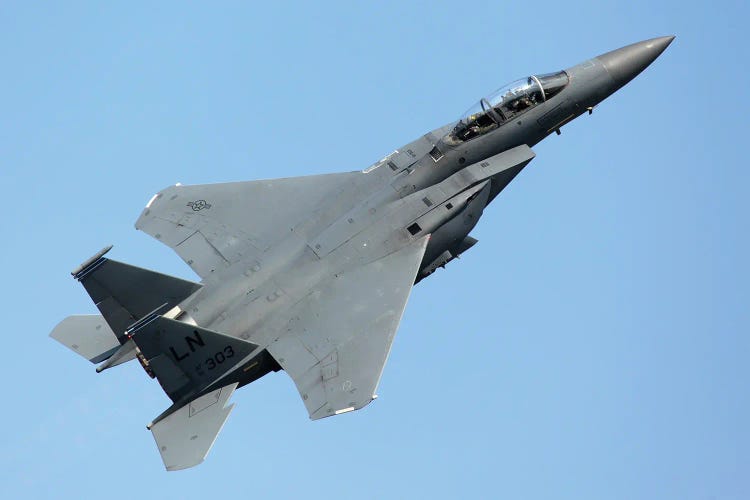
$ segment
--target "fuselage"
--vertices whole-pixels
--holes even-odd
[[[254,356],[285,332],[288,314],[276,314],[281,310],[288,311],[325,280],[336,279],[337,275],[397,251],[427,233],[431,237],[416,281],[422,279],[472,246],[477,241],[469,236],[485,208],[505,187],[530,159],[517,168],[474,183],[463,182],[466,172],[477,170],[476,166],[525,145],[531,147],[575,118],[587,112],[641,72],[668,46],[673,37],[662,37],[634,44],[602,55],[556,73],[527,77],[483,99],[458,121],[436,129],[365,170],[352,181],[354,195],[347,198],[332,197],[328,205],[318,207],[309,219],[290,229],[289,233],[266,250],[262,265],[248,260],[241,274],[236,269],[206,284],[201,291],[181,304],[178,319],[248,340],[261,346]],[[211,386],[219,387],[230,379],[243,385],[267,373],[273,366],[259,363],[256,370],[229,373]]]

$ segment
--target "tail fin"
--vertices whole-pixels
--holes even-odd
[[[192,395],[207,387],[233,368],[244,358],[253,352],[258,346],[250,342],[193,325],[155,315],[135,325],[128,332],[140,351],[139,358],[147,372],[155,376],[166,393],[175,402],[184,401]]]
[[[112,331],[122,345],[128,340],[124,333],[128,327],[158,309],[162,313],[168,311],[201,288],[200,284],[108,259],[103,256],[112,248],[110,246],[97,253],[72,272],[74,278],[81,282],[109,325]]]

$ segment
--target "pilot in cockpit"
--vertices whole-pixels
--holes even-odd
[[[450,133],[444,136],[443,141],[450,146],[454,146],[460,143],[485,134],[501,126],[518,115],[546,101],[561,91],[569,82],[569,76],[563,71],[559,72],[528,77],[511,83],[503,87],[481,100],[466,113],[462,117]]]
[[[508,107],[515,113],[520,113],[520,112],[533,106],[534,104],[528,95],[524,94],[519,97],[510,103],[509,103]]]

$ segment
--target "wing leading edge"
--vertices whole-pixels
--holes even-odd
[[[376,397],[375,392],[429,239],[428,235],[402,249],[364,266],[339,275],[298,303],[288,326],[289,334],[283,336],[269,346],[268,350],[293,379],[312,420],[362,408]]]

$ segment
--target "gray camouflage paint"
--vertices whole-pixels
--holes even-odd
[[[150,425],[169,470],[192,466],[202,461],[230,411],[224,405],[234,389],[282,367],[293,379],[312,420],[360,408],[372,401],[412,285],[472,247],[477,241],[469,235],[487,206],[535,156],[531,147],[576,117],[588,111],[640,73],[662,53],[675,37],[660,37],[620,48],[554,74],[529,77],[529,94],[507,94],[499,104],[485,100],[485,111],[429,132],[360,172],[234,183],[169,187],[153,197],[137,221],[135,226],[174,249],[203,280],[195,284],[106,259],[103,250],[73,272],[93,297],[111,329],[100,329],[107,338],[92,334],[89,346],[78,329],[101,323],[97,318],[69,317],[54,330],[52,336],[96,363],[116,352],[99,370],[136,357],[175,402]],[[197,402],[201,400],[199,430],[189,427]],[[565,86],[547,83],[565,80]],[[193,447],[183,439],[195,439]]]

